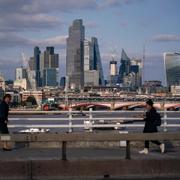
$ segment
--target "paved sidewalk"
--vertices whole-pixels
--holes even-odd
[[[52,160],[60,160],[61,158],[61,149],[53,148],[49,149],[51,148],[46,149],[42,148],[41,149],[24,147],[22,148],[18,148],[14,149],[11,151],[6,151],[0,150],[0,160]],[[104,149],[96,149],[90,148],[88,149],[84,148],[78,149],[80,148],[68,148],[67,151],[67,159],[71,160],[82,159],[113,159],[125,159],[125,155],[126,153],[125,148]],[[161,155],[159,148],[151,148],[149,153],[148,155],[140,154],[137,152],[141,149],[136,149],[132,147],[131,150],[131,159],[180,159],[180,148],[171,148],[167,149],[165,153]]]

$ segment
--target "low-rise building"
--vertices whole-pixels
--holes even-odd
[[[86,70],[88,71],[84,71],[84,85],[87,86],[99,86],[99,71],[95,70]]]

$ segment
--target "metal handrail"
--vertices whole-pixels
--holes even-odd
[[[127,113],[133,113],[135,114],[140,113],[144,114],[144,111],[92,111],[92,108],[88,111],[72,111],[71,109],[68,111],[16,111],[10,113],[25,115],[23,114],[49,114],[49,115],[62,113],[63,114],[67,114],[67,117],[42,117],[44,118],[38,117],[29,117],[31,118],[21,117],[16,118],[12,117],[8,119],[13,122],[16,121],[22,121],[26,120],[31,121],[36,121],[40,122],[44,121],[66,121],[69,123],[67,124],[47,124],[49,125],[43,124],[11,124],[7,126],[10,128],[62,128],[68,128],[69,132],[73,132],[73,128],[80,128],[89,129],[90,132],[92,132],[94,127],[95,128],[115,128],[115,129],[127,127],[128,128],[133,128],[142,127],[144,126],[143,119],[142,117],[93,117],[94,114],[105,114],[109,113],[114,114],[120,113],[118,114]],[[163,115],[162,119],[162,123],[161,128],[162,126],[165,132],[166,132],[168,127],[180,127],[180,124],[175,123],[171,124],[166,121],[180,120],[180,117],[170,117],[166,115],[169,113],[180,113],[180,112],[174,111],[158,111]],[[73,117],[74,112],[80,115],[82,114],[80,113],[86,113],[84,114],[89,115],[89,117],[85,116],[77,117]],[[108,124],[100,124],[94,123],[99,120],[104,120],[105,122],[108,121]],[[122,124],[128,122],[126,121],[138,122],[136,121],[141,121],[140,123],[136,124]],[[81,124],[74,124],[72,123],[76,121],[82,121],[85,123]],[[116,121],[115,123],[111,121]],[[88,123],[86,122],[89,121]]]
[[[180,139],[180,133],[178,132],[176,133],[131,133],[127,134],[113,133],[63,133],[51,134],[53,133],[47,134],[36,134],[38,133],[30,134],[0,134],[0,142],[51,142],[61,142],[62,144],[62,160],[67,160],[66,150],[67,148],[67,143],[70,142],[90,141],[93,142],[100,141],[98,142],[109,141],[120,141],[125,140],[126,142],[126,159],[131,159],[130,146],[130,142],[133,141],[155,140],[168,140],[179,141]]]
[[[128,110],[128,111],[123,110],[117,111],[112,110],[106,111],[37,111],[31,110],[29,111],[23,110],[21,111],[10,111],[10,114],[68,114],[69,112],[74,113],[80,113],[80,112],[84,113],[88,113],[90,112],[94,114],[105,113],[145,113],[145,111],[132,111]],[[170,111],[164,110],[166,111],[161,110],[163,111],[159,111],[157,112],[164,113],[180,113],[180,111]]]
[[[9,125],[10,128],[20,127],[27,128],[86,128],[87,126],[83,124],[75,124],[71,125],[65,124],[60,125],[58,124],[53,124],[49,125],[39,124],[30,125],[24,124],[20,124],[16,125]],[[144,127],[144,125],[142,124],[102,124],[104,125],[100,124],[96,124],[92,125],[88,125],[88,128],[111,128],[120,127],[118,128],[123,127],[132,127],[130,128],[139,127]],[[168,124],[166,125],[161,125],[161,127],[180,127],[180,124]]]

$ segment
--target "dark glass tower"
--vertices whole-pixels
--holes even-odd
[[[124,50],[125,49],[122,49],[121,58],[120,64],[121,63],[119,70],[119,82],[122,83],[123,81],[124,76],[128,75],[130,72],[131,63],[130,58],[129,58]]]
[[[103,71],[101,59],[100,54],[98,43],[98,41],[96,37],[92,37],[92,40],[91,38],[94,54],[93,52],[94,56],[94,60],[93,65],[94,65],[93,69],[96,70],[100,71],[99,72],[99,85],[100,85],[104,86],[105,84]]]
[[[74,19],[72,26],[69,27],[69,36],[67,39],[66,58],[66,75],[68,76],[69,80],[69,86],[74,89],[83,89],[84,85],[84,44],[85,30],[82,19],[76,19],[75,21]]]
[[[36,73],[35,77],[36,81],[36,86],[39,87],[41,86],[40,75],[40,56],[41,50],[40,52],[39,47],[35,47],[34,50],[34,55],[35,69],[35,75]]]

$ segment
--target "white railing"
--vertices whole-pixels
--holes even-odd
[[[26,114],[33,115],[31,114],[40,115],[40,114],[45,116],[41,117],[13,117],[9,118],[9,119],[11,123],[7,126],[10,128],[66,128],[70,131],[68,132],[73,132],[74,127],[75,128],[80,128],[87,129],[92,132],[94,127],[95,128],[112,128],[116,129],[123,128],[142,128],[144,125],[143,118],[141,117],[121,117],[122,113],[137,114],[141,114],[141,115],[145,113],[144,111],[92,111],[92,109],[88,110],[90,111],[71,111],[73,110],[65,111],[14,111],[10,112],[10,114],[19,115],[28,115]],[[178,111],[160,111],[160,112],[162,116],[162,123],[161,127],[162,127],[164,132],[166,132],[168,127],[169,128],[180,128],[180,112]],[[46,115],[58,115],[56,114],[62,114],[66,116],[64,117],[46,117]],[[115,115],[120,114],[119,117],[107,117],[107,114],[110,114]],[[19,122],[17,125],[16,121],[28,121],[28,124],[24,123],[20,124]],[[171,115],[173,114],[177,114],[177,117],[170,117],[167,115]],[[96,117],[93,115],[103,115],[103,117]],[[45,123],[33,124],[33,122],[35,122],[43,122]],[[47,120],[48,121],[54,122],[50,124],[46,124]],[[104,123],[99,124],[100,120],[104,120]],[[132,124],[125,124],[130,121],[132,121]],[[61,121],[67,122],[66,124],[62,124]],[[74,115],[77,115],[81,117],[74,117]],[[176,120],[176,121],[177,122],[173,123],[170,121],[173,121]],[[55,124],[54,121],[58,121],[59,122]],[[77,122],[77,124],[74,124],[74,122]],[[79,121],[80,121],[82,122],[80,124]],[[30,125],[29,122],[32,122]],[[138,120],[138,124],[136,124],[137,122]]]

